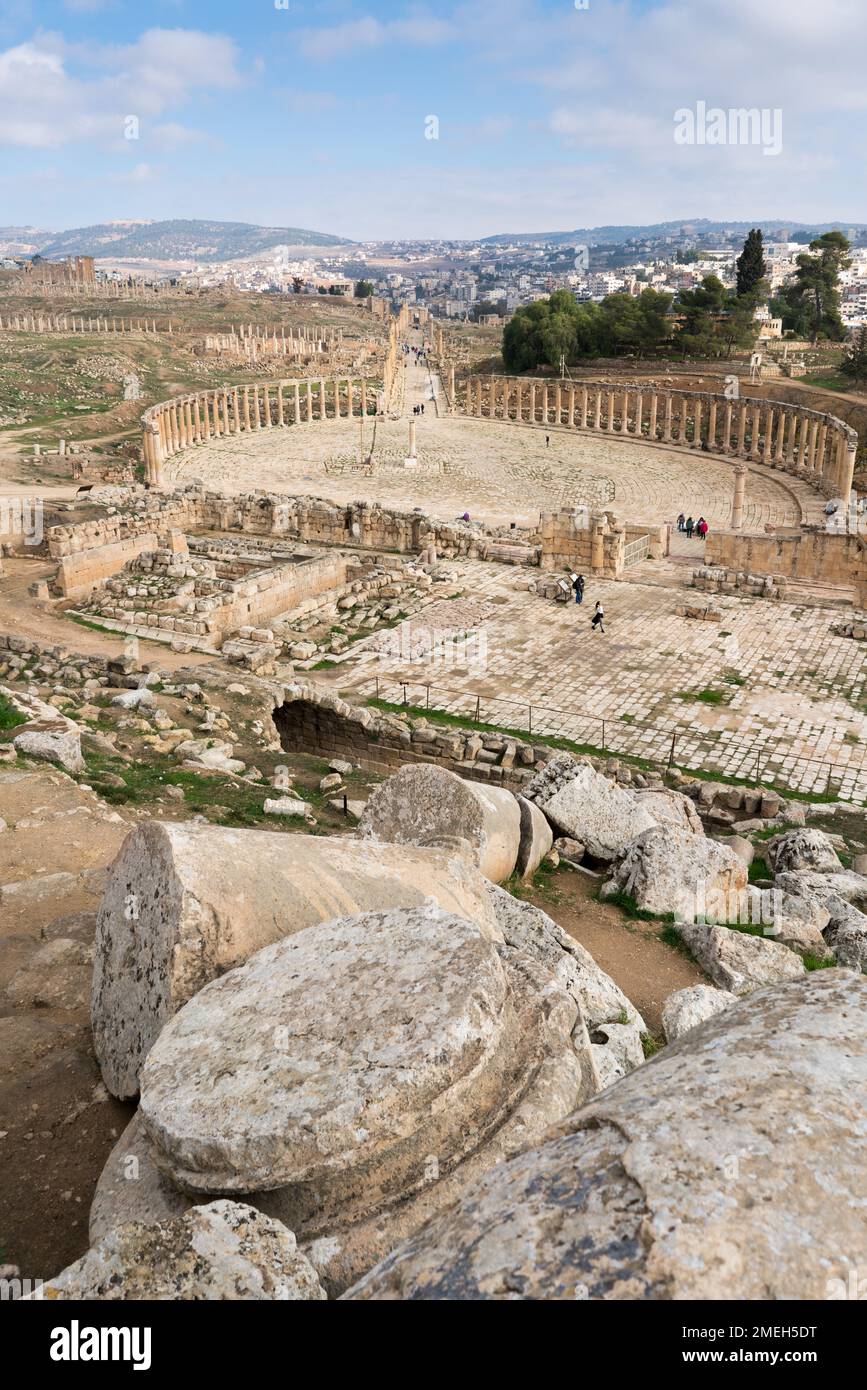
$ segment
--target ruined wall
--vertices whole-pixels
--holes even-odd
[[[158,540],[155,532],[144,532],[136,536],[113,542],[61,557],[55,582],[62,596],[69,597],[85,594],[121,570],[131,560],[144,551],[157,549]]]
[[[867,572],[864,543],[858,535],[841,535],[814,528],[806,528],[796,534],[762,535],[728,531],[710,532],[706,542],[705,561],[707,566],[767,575],[781,575],[787,578],[858,587],[860,603],[867,601]]]

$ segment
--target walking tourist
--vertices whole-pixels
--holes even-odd
[[[677,521],[677,527],[678,531],[683,532],[685,528],[685,517],[682,511],[678,516]]]
[[[578,575],[573,573],[571,577],[573,590],[575,595],[575,603],[578,605],[582,604],[583,600],[585,585],[584,575]]]
[[[591,620],[591,628],[599,631],[604,634],[605,630],[603,625],[604,611],[601,601],[597,601],[593,617]]]
[[[684,530],[688,538],[692,538],[694,527],[694,522],[691,516],[686,519]]]

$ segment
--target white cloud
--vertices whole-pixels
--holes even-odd
[[[146,135],[146,121],[182,107],[194,93],[206,90],[224,91],[240,85],[235,46],[231,39],[195,31],[151,29],[133,44],[121,46],[68,45],[59,34],[43,33],[0,54],[0,144],[47,148],[83,141],[111,141],[122,137],[124,118],[133,113],[142,121],[142,135]]]
[[[399,44],[428,47],[445,43],[457,35],[453,24],[423,11],[416,11],[401,19],[384,21],[368,16],[329,27],[304,29],[298,35],[297,46],[303,56],[314,61],[323,61],[390,44]]]

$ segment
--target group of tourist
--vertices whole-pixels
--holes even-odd
[[[696,522],[691,516],[685,517],[683,513],[680,513],[677,519],[677,527],[678,531],[685,533],[688,538],[696,537],[704,541],[709,529],[708,524],[702,515]]]
[[[413,407],[413,415],[424,415],[424,403],[420,403]]]

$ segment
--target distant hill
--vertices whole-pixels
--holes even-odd
[[[814,236],[828,230],[838,229],[846,232],[863,224],[848,222],[825,222],[810,224],[796,219],[792,220],[755,218],[749,221],[722,221],[700,218],[696,219],[683,219],[655,224],[615,225],[576,229],[568,232],[547,232],[516,234],[497,234],[483,239],[481,245],[501,245],[540,242],[555,244],[615,244],[637,239],[653,240],[667,236],[679,236],[686,232],[700,237],[728,232],[745,235],[752,227],[762,227],[767,239],[771,239],[775,231],[785,229],[792,233],[791,239],[803,239],[793,234],[807,232]]]
[[[217,261],[241,259],[283,244],[297,246],[338,246],[352,244],[334,235],[305,229],[285,227],[265,227],[243,223],[201,220],[170,220],[145,223],[104,223],[54,234],[39,249],[46,258],[59,258],[69,255],[160,260],[190,259],[200,261]]]

